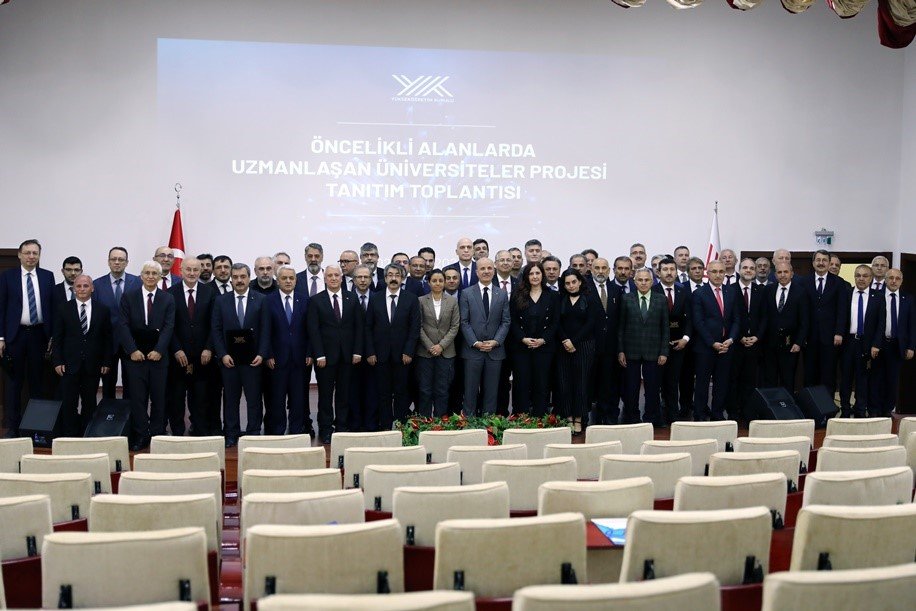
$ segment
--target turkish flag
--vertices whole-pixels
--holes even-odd
[[[174,261],[171,270],[172,274],[181,276],[181,264],[185,254],[185,250],[180,209],[175,209],[168,246],[174,251]]]

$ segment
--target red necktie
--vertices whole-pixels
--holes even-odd
[[[672,310],[673,312],[674,304],[674,303],[672,295],[672,291],[671,287],[666,289],[667,293],[667,298],[669,314]]]
[[[721,314],[724,319],[724,305],[721,293],[721,288],[715,288],[715,294],[716,300]]]
[[[195,301],[193,295],[194,289],[188,289],[188,298],[187,307],[189,318],[193,319],[195,311]]]
[[[744,301],[745,303],[746,309],[749,313],[750,310],[749,295],[748,296],[749,287],[744,287],[743,290]]]
[[[335,316],[337,322],[340,322],[342,317],[341,312],[340,306],[338,300],[338,295],[334,293],[333,298],[333,309]]]
[[[149,326],[152,313],[153,305],[153,293],[148,293],[148,298],[146,306],[147,321],[146,321]]]
[[[165,278],[162,279],[162,284],[161,289],[164,291],[168,290],[167,284]]]

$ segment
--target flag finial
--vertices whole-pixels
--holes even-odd
[[[176,182],[174,186],[174,190],[176,194],[176,208],[180,210],[180,203],[182,186],[180,182]]]

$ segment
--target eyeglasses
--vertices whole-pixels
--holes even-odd
[[[351,263],[355,263],[358,261],[355,259],[341,259],[338,261],[340,264]]]

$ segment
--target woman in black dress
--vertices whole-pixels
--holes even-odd
[[[550,376],[556,343],[556,333],[558,324],[557,309],[559,297],[555,292],[544,287],[544,273],[542,265],[537,261],[526,265],[521,272],[510,302],[511,328],[511,343],[513,370],[513,413],[523,412],[538,416],[545,415],[547,411]]]
[[[591,376],[595,358],[595,335],[598,329],[601,304],[587,293],[582,275],[571,269],[564,272],[559,281],[561,292],[557,338],[561,344],[558,350],[558,392],[557,411],[561,415],[572,419],[574,435],[581,435],[583,418],[587,420],[591,399]]]

